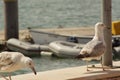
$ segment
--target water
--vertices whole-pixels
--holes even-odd
[[[96,22],[101,21],[101,2],[102,0],[68,0],[18,0],[19,2],[19,28],[22,29],[26,29],[28,27],[37,28],[35,27],[44,28],[58,27],[56,26],[61,25],[65,27],[71,27],[76,26],[74,27],[87,26],[93,26]],[[120,0],[112,0],[113,2],[112,4],[113,8],[112,12],[113,20],[119,20],[120,18],[120,14],[119,16],[120,11],[119,6]],[[3,0],[1,0],[0,3],[0,29],[3,30],[4,26],[4,9]]]
[[[74,27],[87,26],[92,26],[97,22],[101,21],[101,1],[103,0],[18,0],[19,2],[19,28],[22,29],[26,29],[27,27],[38,28],[53,28],[58,26],[61,25],[65,27],[71,27],[76,26]],[[37,71],[44,71],[53,69],[57,69],[61,68],[78,66],[85,65],[85,64],[83,61],[74,59],[63,59],[51,57],[47,57],[33,58],[34,62],[35,62]],[[112,0],[113,3],[112,4],[113,7],[112,12],[112,20],[119,20],[120,18],[120,11],[119,6],[120,0]],[[0,3],[0,30],[3,30],[4,26],[4,9],[3,0],[1,0]],[[19,74],[20,74],[32,72],[30,70],[26,69],[18,71],[12,74],[16,75]],[[94,61],[90,63],[97,63]]]

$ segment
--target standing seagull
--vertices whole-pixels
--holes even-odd
[[[87,67],[87,71],[89,71],[88,68],[88,63],[87,65],[88,61],[91,61],[93,59],[99,60],[101,57],[103,53],[104,55],[104,53],[106,49],[106,45],[104,39],[104,30],[106,26],[102,23],[101,22],[97,22],[99,23],[96,23],[95,28],[95,34],[92,40],[87,43],[80,52],[80,54],[75,58],[81,58],[86,61]],[[101,63],[103,70],[104,71],[103,65],[102,62]]]
[[[28,58],[30,57],[25,57],[22,53],[16,52],[1,52],[0,55],[0,72],[8,72],[9,73],[13,72],[22,68],[31,68],[35,75],[36,75],[36,71],[34,67],[34,65],[32,59]],[[11,75],[9,75],[9,79],[8,79],[2,75],[0,75],[1,76],[6,80],[12,80],[11,77]]]

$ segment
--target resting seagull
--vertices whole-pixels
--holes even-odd
[[[17,52],[1,52],[0,55],[0,72],[5,72],[10,73],[23,68],[31,68],[35,75],[36,75],[36,70],[35,72],[34,64],[31,58],[25,56],[21,53]],[[12,80],[11,77],[11,75],[9,75],[9,79],[8,79],[2,75],[0,75],[1,76],[6,80]]]
[[[95,29],[95,34],[92,40],[87,43],[82,49],[80,52],[80,54],[76,57],[79,58],[83,58],[81,59],[86,61],[87,64],[88,62],[89,61],[90,61],[94,59],[98,60],[102,58],[101,57],[104,53],[106,49],[106,45],[104,39],[104,28],[106,27],[103,23],[99,22],[97,24],[96,22]],[[103,70],[104,70],[102,62],[101,63]],[[87,71],[89,71],[88,68],[88,63],[87,66]]]

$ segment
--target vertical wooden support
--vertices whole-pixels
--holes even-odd
[[[5,40],[7,40],[11,38],[18,38],[19,34],[18,36],[18,0],[4,0],[5,10]]]
[[[107,27],[106,31],[105,29],[105,35],[104,33],[105,37],[106,45],[107,49],[105,53],[102,58],[103,65],[107,66],[111,66],[112,68],[112,40],[111,27],[111,9],[112,7],[111,0],[102,0],[103,13],[102,18],[103,22]]]

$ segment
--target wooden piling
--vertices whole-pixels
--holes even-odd
[[[103,65],[108,66],[112,66],[112,40],[111,27],[111,15],[112,17],[111,13],[111,9],[112,3],[111,5],[111,0],[102,0],[102,10],[103,8],[102,14],[102,18],[103,22],[107,27],[107,29],[105,29],[105,33],[104,36],[105,34],[106,47],[107,49],[105,53],[102,58]]]
[[[18,0],[4,0],[5,14],[5,40],[7,40],[11,38],[18,38]]]

